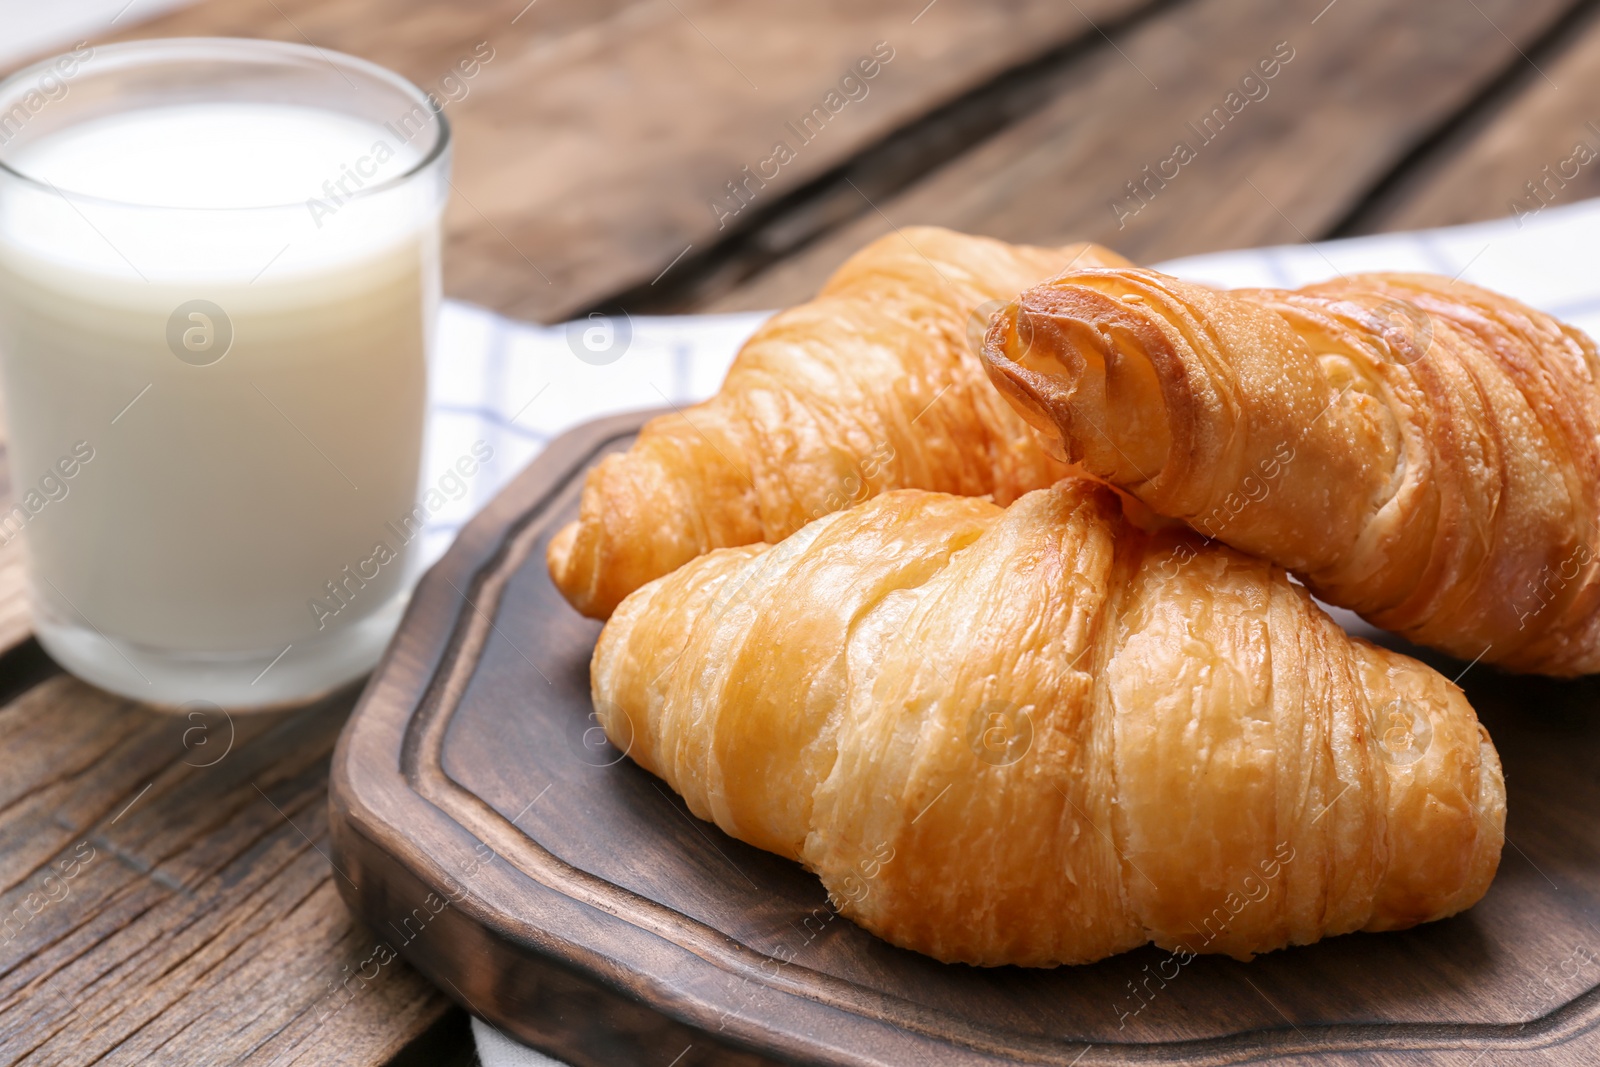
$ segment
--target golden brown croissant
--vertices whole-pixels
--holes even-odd
[[[1030,248],[933,228],[912,228],[872,243],[841,266],[815,300],[775,316],[745,344],[717,395],[708,402],[650,421],[627,452],[606,457],[587,477],[577,522],[560,531],[547,550],[551,576],[568,600],[583,613],[604,619],[627,593],[712,548],[780,540],[812,519],[888,489],[914,487],[968,495],[991,494],[1002,504],[1062,477],[1067,468],[1052,459],[986,379],[976,348],[992,305],[1071,265],[1124,265],[1127,261],[1096,245]]]
[[[1600,671],[1600,386],[1596,347],[1584,334],[1513,300],[1461,282],[1417,274],[1368,274],[1289,291],[1249,290],[1218,293],[1144,269],[1070,272],[1029,291],[998,315],[983,352],[992,377],[1030,422],[1055,440],[1059,452],[1168,517],[1302,574],[1317,595],[1421,644],[1523,670],[1569,675]]]
[[[1178,952],[1248,955],[1345,931],[1397,929],[1462,911],[1483,895],[1499,862],[1505,797],[1497,754],[1460,690],[1424,664],[1348,636],[1281,570],[1177,528],[1151,535],[1128,524],[1108,487],[1075,477],[1002,509],[984,500],[902,490],[818,520],[776,546],[754,545],[709,553],[627,597],[601,634],[591,667],[594,704],[611,740],[682,794],[693,812],[745,841],[799,861],[818,874],[842,912],[889,941],[953,962],[1037,965],[1090,961],[1152,941]]]

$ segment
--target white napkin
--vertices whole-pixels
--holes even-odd
[[[516,1042],[480,1019],[475,1017],[470,1020],[480,1063],[485,1067],[564,1067],[560,1062]]]
[[[444,307],[430,414],[430,463],[440,476],[479,440],[493,448],[494,455],[457,499],[442,508],[429,529],[428,558],[442,551],[457,528],[559,432],[587,420],[628,410],[694,402],[713,394],[739,346],[769,313],[633,318],[631,344],[612,362],[596,365],[616,352],[606,349],[605,322],[546,328],[512,321],[478,308],[452,301]],[[1600,271],[1593,265],[1600,245],[1600,200],[1591,200],[1522,217],[1434,230],[1200,255],[1156,265],[1159,269],[1193,280],[1226,286],[1296,287],[1345,273],[1376,270],[1426,271],[1464,279],[1518,298],[1600,337]],[[475,1018],[473,1026],[483,1067],[559,1067],[556,1061],[525,1048]],[[1339,619],[1352,629],[1364,626],[1347,611]]]
[[[446,300],[440,311],[437,342],[430,374],[427,437],[420,501],[430,513],[421,549],[422,563],[432,563],[448,546],[458,529],[556,436],[584,422],[620,412],[693,403],[714,393],[739,347],[770,312],[723,315],[596,319],[551,328],[512,320],[470,304]]]

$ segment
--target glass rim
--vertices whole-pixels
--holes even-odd
[[[156,59],[162,53],[190,53],[198,57],[215,56],[218,49],[250,54],[253,58],[294,58],[325,62],[342,74],[347,70],[397,89],[427,110],[438,123],[438,132],[429,150],[404,172],[356,191],[345,199],[361,199],[405,185],[442,159],[452,140],[450,123],[433,97],[409,79],[377,63],[341,52],[296,43],[254,38],[198,37],[156,38],[94,46],[89,60],[105,55],[131,57],[130,66]],[[230,207],[212,207],[147,204],[92,195],[65,189],[13,167],[0,153],[0,176],[12,178],[43,193],[52,193],[67,199],[119,208],[145,211],[224,212],[278,211],[304,208],[305,201]],[[72,52],[62,52],[33,63],[0,80],[0,114],[5,114],[19,87],[51,70]]]

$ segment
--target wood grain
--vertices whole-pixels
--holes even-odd
[[[113,698],[59,673],[0,709],[0,970],[0,1062],[39,1064],[241,1063],[362,1064],[387,1062],[444,1018],[449,1004],[398,960],[335,992],[391,934],[356,925],[340,901],[327,859],[325,786],[329,753],[354,697],[352,691],[300,711],[232,717],[210,712],[186,719]]]
[[[521,316],[552,319],[648,285],[690,243],[696,247],[662,281],[664,307],[767,306],[805,298],[842,257],[890,225],[926,220],[1033,241],[1095,236],[1143,258],[1321,234],[1399,163],[1408,168],[1363,226],[1424,225],[1506,212],[1503,200],[1582,137],[1600,58],[1593,26],[1547,56],[1533,45],[1574,8],[1571,0],[1264,3],[1010,0],[788,5],[710,0],[483,0],[214,0],[102,38],[224,33],[313,43],[379,60],[429,88],[484,41],[496,54],[447,112],[458,131],[457,192],[447,217],[449,291]],[[329,867],[327,758],[353,694],[298,712],[237,719],[235,747],[209,768],[221,723],[167,718],[53,673],[32,643],[0,659],[0,1063],[430,1063],[463,1051],[462,1015],[401,959],[384,965],[340,1009],[337,987],[384,943],[417,957],[454,1000],[581,1064],[757,1064],[756,1040],[803,1061],[828,1040],[839,1063],[904,1063],[901,1022],[852,1030],[849,1011],[769,1040],[772,1027],[814,1016],[764,985],[763,954],[813,914],[821,893],[784,866],[700,825],[632,768],[538,762],[572,743],[535,730],[540,687],[581,693],[584,621],[569,619],[540,643],[486,642],[487,672],[439,743],[438,795],[409,823],[427,855],[392,859],[361,824],[340,842],[355,862]],[[1187,1063],[1324,1048],[1323,1019],[1389,1019],[1375,1047],[1327,1054],[1326,1063],[1591,1063],[1600,937],[1583,916],[1600,904],[1592,686],[1506,680],[1478,668],[1467,679],[1511,771],[1513,844],[1491,898],[1469,916],[1394,939],[1346,938],[1236,971],[1209,965],[1136,1023],[1135,1041],[1190,1039]],[[1029,975],[983,973],[991,989],[930,976],[893,951],[866,951],[838,919],[806,947],[805,967],[879,993],[896,982],[916,1009],[907,1033],[992,1011],[957,1063],[998,1034],[1027,1043],[1081,1035],[1059,1062],[1119,1063],[1111,1003],[1154,957],[1138,953],[1041,988]],[[751,206],[720,230],[708,202],[879,38],[892,42],[897,58]],[[1233,126],[1121,230],[1106,203],[1281,38],[1297,57]],[[634,972],[570,954],[616,914],[552,891],[528,910],[528,869],[553,879],[587,871],[731,935],[696,943],[706,956],[673,947],[684,921],[667,916],[647,935],[630,919]],[[403,924],[447,874],[459,885],[484,842],[500,856],[417,937],[353,923],[338,894]],[[1532,52],[1559,92],[1528,74],[1413,167],[1410,153],[1519,61],[1517,46]],[[27,636],[18,546],[0,547],[0,650]],[[465,544],[484,563],[533,499],[503,503]],[[722,1030],[695,1007],[709,1002],[770,1016]],[[552,864],[529,846],[564,824],[592,831],[563,839]],[[536,770],[561,785],[524,813]],[[94,855],[67,883],[57,875],[82,841]],[[400,655],[385,669],[414,683],[429,672]],[[507,612],[528,610],[522,579],[508,585]],[[1597,163],[1561,195],[1592,195]],[[1258,1035],[1239,1052],[1214,1044],[1233,1031]],[[729,293],[776,254],[776,268]],[[544,937],[529,920],[557,915]],[[792,264],[783,254],[819,236]],[[726,258],[693,266],[713,246]]]
[[[1504,217],[1528,218],[1546,206],[1564,204],[1600,195],[1600,73],[1600,8],[1588,4],[1577,21],[1544,49],[1530,49],[1526,61],[1517,65],[1507,86],[1405,169],[1395,182],[1347,223],[1346,232],[1360,233],[1432,227]]]
[[[815,877],[694,819],[665,787],[609,746],[590,745],[587,662],[599,624],[573,613],[550,583],[543,560],[548,537],[575,513],[582,471],[625,442],[642,417],[625,416],[584,427],[557,441],[470,526],[420,588],[403,629],[352,717],[334,760],[332,837],[347,899],[379,927],[415,916],[427,931],[404,946],[406,957],[475,1013],[579,1067],[666,1060],[682,1048],[686,1063],[860,1065],[1279,1063],[1313,1051],[1328,1064],[1464,1062],[1583,1064],[1600,1057],[1600,936],[1587,915],[1600,903],[1600,831],[1586,815],[1599,801],[1600,722],[1592,713],[1600,682],[1513,678],[1482,668],[1462,675],[1470,697],[1498,741],[1511,794],[1507,857],[1487,897],[1467,914],[1396,934],[1344,936],[1242,962],[1202,956],[1136,1001],[1128,992],[1166,957],[1150,947],[1089,966],[1043,970],[952,966],[888,946],[831,912]]]
[[[719,219],[712,200],[732,202],[725,185],[772,155],[775,141],[788,138],[798,153],[764,188],[748,187],[753,200],[771,200],[801,186],[914,117],[1062,41],[1096,33],[1086,19],[1105,20],[1139,6],[1136,0],[1086,0],[1067,6],[1044,0],[944,0],[919,19],[916,5],[890,0],[832,0],[803,4],[725,0],[613,0],[592,6],[576,0],[504,0],[458,7],[413,0],[213,0],[154,19],[115,38],[181,35],[263,36],[350,52],[392,67],[430,89],[482,41],[494,52],[458,103],[445,107],[456,133],[455,194],[447,212],[446,288],[449,293],[522,317],[551,322],[655,277],[689,246],[713,244],[741,219]],[[880,40],[895,58],[807,144],[784,127],[811,111]]]
[[[894,195],[861,204],[857,219],[723,297],[693,299],[693,306],[719,310],[780,306],[808,297],[850,252],[895,226],[932,223],[1031,244],[1095,239],[1143,263],[1201,251],[1312,239],[1334,224],[1428,131],[1469,103],[1483,83],[1519,58],[1516,45],[1535,38],[1573,6],[1571,0],[1485,0],[1394,5],[1378,0],[1296,0],[1198,0],[1138,26],[1120,40],[1077,63],[1052,103]],[[1208,144],[1192,130],[1280,40],[1294,49],[1294,58],[1269,82],[1266,98],[1246,104]],[[1171,157],[1180,138],[1197,154],[1162,186],[1159,172],[1142,209],[1120,221],[1112,203],[1135,208],[1126,186]]]

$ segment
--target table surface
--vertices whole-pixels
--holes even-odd
[[[172,35],[256,36],[308,43],[373,59],[440,93],[458,140],[444,264],[448,293],[517,316],[550,322],[618,303],[633,313],[762,308],[802,301],[851,250],[894,227],[926,222],[1033,243],[1098,240],[1142,261],[1218,249],[1487,219],[1600,194],[1600,166],[1558,175],[1579,144],[1600,147],[1600,0],[1308,0],[907,0],[481,0],[210,0],[138,23],[134,4],[90,42]],[[347,999],[334,991],[371,956],[377,940],[340,903],[325,848],[328,758],[355,690],[305,710],[193,723],[107,696],[63,674],[31,640],[15,545],[0,550],[0,913],[27,917],[0,932],[0,1063],[471,1064],[466,1016],[399,962]],[[889,58],[855,98],[827,95],[873,49]],[[47,867],[91,855],[60,901],[40,895]],[[810,114],[809,136],[779,165],[773,146]],[[1199,148],[1173,173],[1174,146],[1180,139]],[[1240,83],[1276,55],[1273,78]]]

